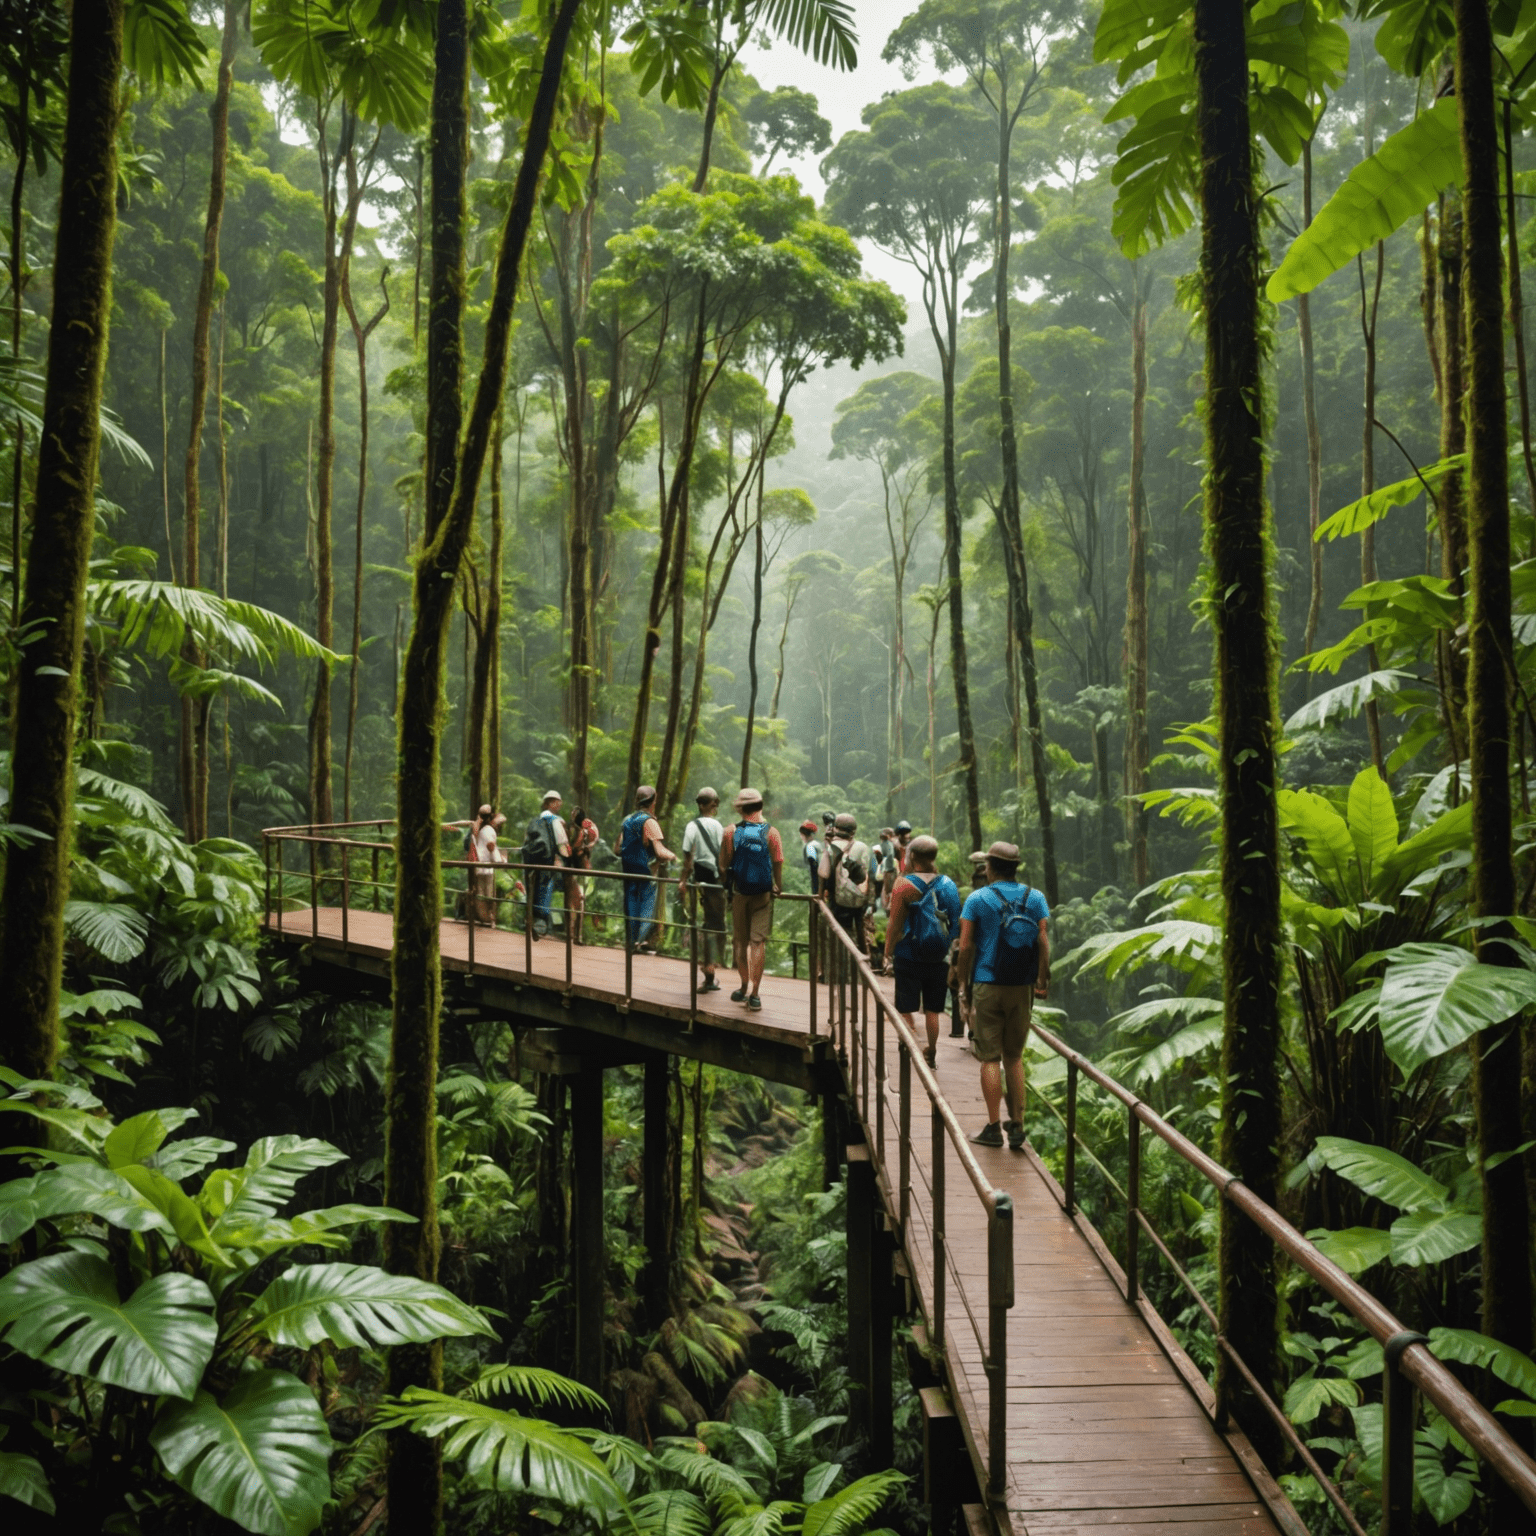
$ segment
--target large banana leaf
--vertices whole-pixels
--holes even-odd
[[[1376,152],[1356,166],[1306,229],[1296,239],[1267,285],[1268,296],[1274,303],[1308,292],[1378,241],[1386,238],[1408,220],[1417,216],[1444,190],[1460,181],[1463,171],[1455,97],[1440,100],[1384,142]]]
[[[1411,1266],[1440,1262],[1478,1247],[1482,1240],[1483,1222],[1480,1212],[1453,1207],[1442,1210],[1405,1213],[1394,1221],[1389,1233],[1392,1260],[1396,1265]]]
[[[1471,1330],[1436,1328],[1431,1330],[1429,1348],[1436,1357],[1491,1371],[1496,1378],[1532,1398],[1536,1398],[1536,1362],[1511,1346]]]
[[[1457,454],[1426,466],[1413,476],[1377,489],[1341,508],[1321,523],[1314,536],[1316,541],[1330,541],[1360,533],[1383,519],[1392,508],[1412,504],[1428,487],[1432,488],[1449,475],[1466,471],[1468,455]]]
[[[269,1536],[306,1536],[318,1526],[331,1490],[328,1469],[331,1442],[326,1423],[310,1390],[297,1377],[281,1370],[261,1369],[242,1376],[221,1401],[201,1390],[192,1401],[166,1404],[151,1431],[151,1442],[176,1480],[209,1508],[249,1530]]]
[[[196,83],[201,65],[207,59],[207,48],[183,5],[171,0],[127,0],[124,10],[123,62],[135,73],[158,89],[174,85]]]
[[[1373,894],[1379,900],[1392,900],[1410,881],[1439,864],[1446,855],[1466,850],[1470,842],[1471,803],[1467,798],[1462,804],[1442,813],[1400,844],[1393,854],[1384,861]]]
[[[159,1274],[138,1287],[126,1303],[119,1296],[113,1271],[106,1261],[91,1252],[69,1251],[22,1264],[0,1280],[0,1332],[12,1348],[59,1369],[148,1396],[191,1398],[214,1349],[218,1332],[211,1314],[214,1299],[203,1281],[178,1273]]]
[[[1357,774],[1350,788],[1347,804],[1349,830],[1354,846],[1363,891],[1370,892],[1386,863],[1398,846],[1398,827],[1396,811],[1390,789],[1372,764]]]
[[[103,1156],[109,1168],[117,1169],[129,1164],[147,1162],[160,1148],[171,1133],[197,1116],[197,1111],[189,1109],[162,1109],[137,1114],[119,1123],[108,1135],[103,1145]]]
[[[1187,1026],[1153,1047],[1134,1063],[1130,1075],[1133,1083],[1139,1085],[1157,1081],[1179,1063],[1220,1043],[1223,1031],[1222,1005],[1218,1001],[1214,1015]]]
[[[1396,695],[1417,681],[1413,674],[1395,669],[1380,669],[1343,683],[1311,699],[1286,720],[1283,729],[1288,736],[1310,729],[1318,729],[1337,717],[1358,715],[1368,701]],[[1303,662],[1315,661],[1315,657],[1301,658]]]
[[[623,1510],[623,1496],[606,1466],[581,1437],[547,1422],[424,1389],[411,1388],[396,1402],[386,1404],[375,1417],[376,1427],[387,1429],[407,1428],[429,1438],[442,1438],[445,1459],[464,1458],[464,1472],[475,1483],[509,1493],[534,1495],[608,1521]]]
[[[1322,1253],[1350,1275],[1355,1276],[1388,1258],[1392,1251],[1392,1240],[1387,1232],[1378,1228],[1357,1227],[1335,1231],[1315,1230],[1306,1235]]]
[[[232,1264],[231,1256],[212,1238],[200,1209],[178,1184],[156,1169],[135,1163],[117,1170],[121,1177],[134,1188],[145,1201],[164,1214],[171,1224],[180,1242],[214,1263],[226,1267]]]
[[[144,1200],[119,1174],[91,1162],[68,1163],[0,1186],[0,1247],[8,1246],[33,1228],[38,1220],[69,1214],[86,1214],[127,1230],[139,1231],[158,1230],[170,1235],[174,1229],[162,1211]]]
[[[307,1348],[327,1338],[340,1347],[376,1347],[475,1334],[493,1336],[494,1331],[482,1315],[439,1285],[405,1276],[395,1276],[373,1266],[334,1263],[294,1266],[270,1284],[252,1305],[252,1319],[256,1332],[288,1347]]]
[[[1319,1138],[1309,1160],[1328,1167],[1370,1196],[1398,1209],[1408,1211],[1431,1211],[1443,1209],[1450,1193],[1447,1187],[1399,1155],[1387,1149],[1342,1138],[1325,1136]]]
[[[1499,1024],[1536,1004],[1536,972],[1487,964],[1452,944],[1405,944],[1393,950],[1382,983],[1378,1018],[1385,1050],[1405,1074],[1457,1047],[1484,1028]]]
[[[55,1513],[55,1505],[43,1466],[32,1457],[21,1453],[0,1451],[0,1493],[51,1516]]]

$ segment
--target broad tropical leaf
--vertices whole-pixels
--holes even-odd
[[[502,1395],[516,1396],[540,1405],[555,1403],[577,1408],[584,1408],[605,1416],[609,1411],[607,1400],[587,1386],[548,1369],[520,1365],[498,1364],[483,1367],[478,1376],[465,1390],[465,1397],[479,1401]]]
[[[158,90],[173,85],[194,83],[207,56],[207,50],[185,7],[174,0],[128,0],[124,12],[123,62],[134,72]]]
[[[1426,484],[1432,488],[1452,473],[1464,472],[1468,462],[1467,455],[1461,453],[1422,468],[1416,475],[1380,488],[1344,506],[1321,523],[1314,537],[1318,541],[1330,541],[1359,534],[1384,518],[1392,508],[1412,504],[1424,492]]]
[[[1285,1392],[1284,1409],[1287,1417],[1295,1424],[1307,1424],[1312,1422],[1324,1408],[1335,1405],[1353,1408],[1361,1401],[1361,1391],[1355,1383],[1343,1377],[1318,1377],[1309,1371],[1291,1383]]]
[[[1308,1237],[1323,1254],[1350,1275],[1358,1275],[1389,1257],[1392,1251],[1392,1240],[1387,1232],[1377,1228],[1356,1227],[1337,1231],[1317,1230],[1307,1233]]]
[[[0,1494],[36,1509],[50,1516],[55,1514],[55,1505],[44,1469],[33,1457],[21,1453],[0,1451]]]
[[[1325,1136],[1318,1139],[1310,1159],[1328,1167],[1370,1196],[1404,1211],[1432,1211],[1442,1209],[1450,1193],[1446,1187],[1396,1153],[1386,1149],[1342,1138]]]
[[[1438,1358],[1489,1369],[1496,1378],[1532,1398],[1536,1398],[1536,1362],[1512,1347],[1474,1331],[1461,1329],[1435,1328],[1430,1331],[1430,1350]]]
[[[507,1493],[531,1494],[608,1519],[623,1508],[623,1496],[608,1469],[582,1437],[544,1421],[424,1389],[412,1388],[399,1401],[385,1404],[374,1419],[377,1429],[407,1428],[428,1438],[442,1438],[445,1459],[464,1458],[464,1472],[473,1482]]]
[[[311,1391],[298,1378],[283,1370],[261,1369],[241,1376],[221,1401],[201,1390],[192,1401],[166,1404],[151,1431],[151,1443],[178,1482],[211,1509],[247,1529],[268,1536],[305,1536],[317,1527],[331,1493],[329,1471],[331,1441],[325,1420]]]
[[[173,1232],[171,1222],[118,1174],[92,1162],[73,1162],[0,1186],[0,1247],[8,1246],[33,1228],[39,1220],[77,1213],[92,1216],[125,1230]]]
[[[1385,1050],[1405,1074],[1457,1047],[1486,1027],[1499,1024],[1536,1004],[1536,972],[1486,964],[1464,950],[1448,944],[1405,944],[1392,951],[1381,985],[1379,1020]]]
[[[215,1218],[211,1231],[217,1241],[231,1241],[240,1232],[258,1227],[292,1197],[299,1181],[305,1174],[347,1159],[345,1154],[327,1142],[290,1134],[263,1138],[251,1144],[243,1168],[214,1172],[205,1183],[198,1199],[208,1215]]]
[[[1460,181],[1463,172],[1456,101],[1452,96],[1439,101],[1385,141],[1376,152],[1358,165],[1294,242],[1266,288],[1269,299],[1275,303],[1310,291],[1379,240],[1384,240],[1409,219],[1416,217],[1444,190]]]
[[[256,1332],[282,1345],[305,1349],[327,1338],[340,1347],[378,1347],[474,1334],[494,1336],[494,1331],[482,1315],[439,1285],[405,1276],[393,1276],[373,1266],[334,1263],[294,1266],[277,1279],[254,1301],[251,1315]]]
[[[1137,1035],[1151,1026],[1178,1021],[1194,1022],[1221,1015],[1224,1006],[1220,999],[1195,996],[1170,996],[1139,1004],[1112,1017],[1107,1026],[1124,1035]]]
[[[1132,965],[1163,963],[1189,970],[1214,955],[1220,945],[1220,931],[1209,924],[1179,918],[1122,932],[1093,935],[1068,956],[1082,971],[1101,964],[1108,976],[1114,977]]]
[[[634,1499],[630,1505],[630,1515],[638,1536],[715,1536],[715,1523],[702,1499],[689,1490],[674,1489],[646,1493]]]
[[[1469,798],[1460,805],[1441,814],[1404,841],[1384,863],[1373,894],[1379,899],[1392,899],[1414,878],[1432,869],[1448,855],[1469,850],[1471,806]]]
[[[1357,899],[1361,893],[1355,847],[1348,823],[1326,798],[1311,791],[1280,790],[1276,796],[1282,829],[1297,835],[1303,843],[1312,871],[1328,890],[1342,900]]]
[[[1347,803],[1349,830],[1354,846],[1363,891],[1370,892],[1386,862],[1398,847],[1398,827],[1396,811],[1390,789],[1372,764],[1361,771],[1351,785]]]
[[[1157,1081],[1179,1063],[1219,1044],[1223,1033],[1222,1005],[1217,1002],[1214,1014],[1182,1029],[1149,1050],[1133,1065],[1130,1075],[1132,1082],[1138,1085]]]
[[[150,1111],[135,1115],[119,1123],[107,1137],[103,1145],[103,1156],[109,1168],[117,1169],[129,1164],[145,1163],[157,1153],[169,1135],[197,1116],[197,1111],[189,1109],[166,1109]]]
[[[70,935],[111,963],[120,964],[136,958],[143,953],[147,943],[148,916],[128,904],[72,899],[65,903],[64,924]]]
[[[179,1185],[156,1169],[135,1163],[127,1165],[116,1171],[147,1203],[164,1214],[171,1224],[180,1242],[218,1265],[228,1267],[232,1262],[230,1256],[211,1235],[201,1210]]]
[[[1370,700],[1393,696],[1417,681],[1411,673],[1394,669],[1382,669],[1371,672],[1330,689],[1308,701],[1284,722],[1284,730],[1287,735],[1294,735],[1304,730],[1319,729],[1335,718],[1343,716],[1355,717]]]
[[[761,0],[760,23],[817,62],[844,71],[856,69],[858,37],[852,7],[847,0]]]
[[[1478,1247],[1483,1236],[1483,1219],[1479,1212],[1452,1207],[1438,1211],[1409,1212],[1397,1218],[1390,1229],[1391,1255],[1394,1264],[1407,1267],[1440,1262]]]
[[[126,1302],[120,1299],[112,1267],[94,1253],[70,1251],[23,1263],[0,1280],[0,1332],[11,1347],[56,1368],[145,1395],[191,1398],[216,1345],[217,1329],[211,1314],[214,1298],[203,1281],[178,1273],[160,1274],[143,1283]]]

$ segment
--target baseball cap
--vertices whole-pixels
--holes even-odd
[[[909,832],[913,829],[910,822],[904,819],[896,823],[895,831],[899,833],[904,832]]]
[[[856,830],[857,826],[856,818],[850,813],[842,813],[837,816],[834,823],[835,829],[840,832],[852,832]]]
[[[640,785],[636,792],[636,803],[641,804],[648,804],[655,801],[657,792],[655,787],[650,785]]]
[[[718,791],[707,785],[700,788],[695,798],[697,804],[718,803],[720,797]]]
[[[812,819],[808,818],[801,823],[799,830],[808,833],[814,833],[817,829],[817,823]]]
[[[559,791],[551,789],[544,793],[541,803],[546,805],[552,801],[559,800],[563,798]]]
[[[738,809],[746,809],[761,806],[764,801],[761,792],[755,788],[748,786],[741,789],[734,798],[734,806]]]

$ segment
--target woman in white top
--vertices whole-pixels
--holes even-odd
[[[507,863],[498,846],[498,832],[505,822],[505,815],[493,811],[488,817],[482,814],[474,829],[473,851],[477,864],[484,866],[475,870],[473,876],[478,921],[494,926],[496,921],[495,880],[495,865]]]

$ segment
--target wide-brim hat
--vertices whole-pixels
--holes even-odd
[[[734,798],[733,803],[736,809],[746,809],[761,806],[763,802],[763,797],[760,791],[752,787],[742,787]]]
[[[1020,861],[1020,852],[1017,845],[1004,841],[999,840],[990,845],[987,851],[988,858],[999,863],[1016,864]]]

